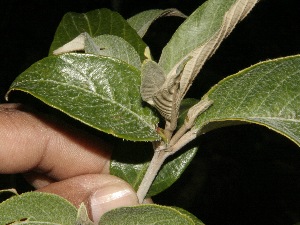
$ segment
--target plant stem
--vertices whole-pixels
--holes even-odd
[[[153,142],[154,149],[155,149],[153,157],[142,181],[137,192],[139,203],[143,203],[145,197],[148,191],[158,172],[165,160],[168,156],[173,154],[179,150],[188,143],[193,140],[197,137],[198,129],[192,129],[192,127],[196,118],[209,107],[210,107],[213,102],[207,99],[204,99],[192,107],[188,112],[187,118],[182,126],[172,138],[173,133],[176,127],[177,118],[177,114],[173,114],[171,121],[166,121],[165,131],[166,140],[171,142],[162,144],[162,142],[157,146]]]
[[[195,122],[195,121],[198,117],[198,116],[208,109],[213,103],[213,101],[208,99],[208,97],[204,97],[204,98],[192,107],[190,108],[184,121],[184,123],[180,128],[174,135],[171,139],[169,143],[170,146],[172,146],[177,143],[180,138],[187,133],[187,131],[191,129],[193,126]]]
[[[167,157],[173,154],[179,150],[185,145],[197,137],[197,130],[191,130],[185,134],[179,139],[177,143],[172,146],[160,145],[155,149],[153,157],[141,183],[137,192],[137,196],[140,204],[142,204],[148,191],[164,162]]]
[[[194,129],[187,132],[183,135],[182,136],[173,146],[171,146],[168,148],[170,153],[168,156],[173,154],[180,150],[181,149],[190,142],[194,140],[198,135],[199,134],[197,134],[199,130],[195,129]]]
[[[140,204],[143,203],[145,197],[148,191],[158,172],[166,158],[167,158],[168,154],[167,152],[163,150],[159,150],[159,148],[158,147],[156,151],[155,149],[154,155],[152,159],[144,177],[141,183],[137,192],[138,199]]]

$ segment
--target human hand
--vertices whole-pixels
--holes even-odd
[[[0,174],[24,173],[26,178],[38,191],[54,193],[59,195],[67,199],[78,207],[83,201],[89,209],[89,214],[93,221],[97,222],[104,213],[116,207],[138,205],[138,200],[136,194],[129,184],[117,177],[109,175],[109,166],[111,146],[95,137],[73,128],[58,123],[34,114],[27,110],[22,105],[14,104],[0,104]]]

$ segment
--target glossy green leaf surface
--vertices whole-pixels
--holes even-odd
[[[121,142],[115,146],[115,151],[113,152],[110,170],[111,174],[119,177],[131,184],[134,189],[137,190],[144,176],[149,165],[149,161],[150,161],[153,155],[153,151],[151,143],[139,143]],[[190,163],[197,152],[197,148],[188,148],[173,156],[168,159],[161,169],[158,174],[150,188],[147,197],[153,196],[165,190],[173,184],[181,175]]]
[[[51,55],[53,51],[64,45],[72,40],[80,34],[86,32],[91,36],[94,37],[105,34],[115,35],[121,37],[133,46],[138,53],[141,59],[144,59],[144,53],[146,45],[137,33],[128,23],[121,15],[108,9],[98,9],[85,13],[76,13],[72,12],[65,14],[56,31],[49,53]]]
[[[141,99],[139,90],[140,86],[140,72],[135,68],[117,59],[86,54],[69,53],[57,56],[48,57],[34,64],[19,76],[10,87],[10,91],[17,90],[29,93],[49,105],[90,126],[105,132],[128,140],[145,141],[150,141],[159,139],[155,129],[158,119],[151,110],[143,105]]]
[[[139,13],[136,15],[128,19],[127,21],[137,32],[141,37],[143,37],[153,22],[154,22],[159,18],[167,16],[177,16],[185,18],[187,17],[182,13],[176,9],[164,9],[166,10],[158,9],[151,9],[153,10],[149,10]]]
[[[99,224],[104,225],[115,225],[119,224],[126,225],[133,225],[137,224],[142,225],[153,225],[151,224],[160,225],[200,225],[204,224],[200,221],[195,219],[195,217],[192,218],[187,214],[182,211],[175,208],[157,205],[152,204],[150,205],[143,205],[132,207],[125,207],[112,210],[104,214],[101,218]]]
[[[75,207],[70,203],[64,199],[56,195],[46,193],[34,192],[30,192],[12,197],[5,201],[0,204],[0,224],[10,224],[22,220],[21,224],[55,224],[74,225],[76,220],[77,211]]]
[[[198,117],[196,124],[197,129],[201,129],[201,133],[220,127],[244,122],[257,124],[265,126],[285,136],[300,146],[300,55],[297,55],[263,62],[257,64],[226,78],[212,88],[207,94],[210,99],[214,101],[213,105],[205,112]]]

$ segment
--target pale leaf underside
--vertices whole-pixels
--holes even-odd
[[[158,92],[165,81],[165,76],[163,71],[158,65],[156,62],[146,59],[143,63],[141,71],[142,75],[141,86],[140,90],[141,92],[142,99],[150,104],[154,106],[154,103],[152,98],[154,94]]]
[[[166,120],[170,121],[172,117],[172,113],[175,112],[175,116],[177,117],[177,113],[179,108],[179,106],[176,101],[176,93],[179,88],[179,84],[180,76],[184,68],[186,63],[191,59],[188,56],[177,68],[175,76],[169,77],[167,79],[162,68],[155,62],[151,60],[147,60],[143,63],[142,72],[141,93],[143,100],[147,102],[151,105],[157,108],[160,113]]]
[[[240,1],[237,1],[224,16],[223,22],[219,31],[214,35],[211,38],[208,42],[192,51],[189,55],[193,57],[187,63],[183,71],[182,78],[180,81],[180,97],[183,98],[190,86],[191,86],[192,82],[199,72],[204,64],[215,52],[221,43],[231,32],[239,21],[240,21],[248,14],[258,1],[259,0],[249,0],[245,1],[244,0]]]
[[[179,79],[180,81],[178,92],[174,92],[176,96],[169,97],[173,101],[172,105],[179,106],[181,101],[205,62],[210,58],[219,46],[223,39],[228,36],[238,22],[246,16],[258,1],[259,0],[238,0],[236,1],[231,1],[231,6],[229,1],[210,1],[201,6],[198,11],[196,10],[177,31],[169,43],[164,49],[160,59],[159,64],[164,70],[167,75],[165,83],[163,86],[161,95],[163,95],[163,91],[173,82],[178,75],[178,69],[184,65]],[[206,38],[201,38],[198,40],[202,30],[208,33]],[[215,30],[212,32],[209,24],[205,24],[205,20],[209,21],[214,27]],[[214,8],[218,13],[215,19],[213,14]],[[197,32],[190,35],[190,32],[196,31]],[[173,109],[178,111],[178,106]],[[186,48],[182,48],[183,43]],[[188,57],[190,59],[185,62]],[[209,8],[206,12],[206,8]],[[202,25],[202,19],[204,22]]]
[[[52,43],[50,49],[50,55],[52,55],[52,52],[65,44],[69,42],[82,33],[86,32],[92,37],[100,36],[101,35],[106,34],[118,36],[122,38],[135,48],[135,50],[138,54],[141,60],[145,59],[144,58],[144,52],[146,45],[141,38],[137,33],[128,23],[125,19],[116,12],[114,12],[108,9],[99,9],[84,13],[74,13],[72,12],[65,14],[57,29]]]
[[[88,53],[97,55],[113,57],[121,60],[139,69],[141,65],[140,59],[138,54],[133,47],[126,41],[122,38],[114,35],[103,35],[92,37],[86,32],[84,32],[72,40],[54,51],[53,52],[54,55],[57,55],[70,52],[81,51]]]
[[[145,11],[138,14],[128,19],[127,22],[136,30],[140,37],[144,36],[151,25],[152,24],[158,19],[162,17],[171,16],[176,16],[186,18],[186,16],[181,12],[176,9],[171,8],[163,10],[159,9],[154,9]]]

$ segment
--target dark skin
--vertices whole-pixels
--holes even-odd
[[[98,138],[85,133],[72,127],[59,125],[63,122],[52,121],[34,113],[17,104],[0,104],[0,171],[1,174],[5,174],[24,173],[26,178],[38,191],[54,193],[66,198],[76,206],[83,202],[88,206],[90,216],[96,223],[102,214],[111,209],[122,206],[132,206],[138,204],[137,196],[135,192],[128,183],[116,177],[109,174],[109,164],[111,153],[111,146]]]

